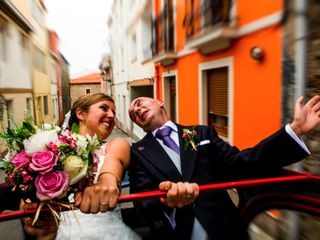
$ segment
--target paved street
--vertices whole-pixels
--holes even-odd
[[[109,141],[117,137],[122,137],[128,140],[131,143],[136,141],[121,130],[115,127],[113,131],[112,132],[112,133],[108,138]]]

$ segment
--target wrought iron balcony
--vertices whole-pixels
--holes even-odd
[[[174,28],[173,13],[173,9],[171,4],[165,4],[164,9],[161,14],[158,15],[153,22],[152,50],[153,58],[154,62],[159,62],[164,65],[168,65],[173,63],[176,56],[175,52],[174,41]]]
[[[186,14],[184,20],[184,25],[186,36],[186,48],[195,48],[199,49],[202,53],[206,54],[226,48],[230,45],[231,39],[235,37],[235,33],[234,29],[230,25],[230,18],[231,0],[217,0],[203,1],[201,5],[196,8],[193,0],[191,0],[187,6],[186,4]]]

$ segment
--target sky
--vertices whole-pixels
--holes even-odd
[[[99,70],[99,65],[103,55],[109,52],[108,39],[108,31],[107,20],[110,13],[112,0],[44,0],[47,10],[47,21],[49,29],[56,31],[59,37],[59,47],[60,51],[66,58],[70,65],[70,78],[72,78]]]

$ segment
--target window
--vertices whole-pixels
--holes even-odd
[[[34,46],[33,57],[33,64],[35,69],[41,72],[45,73],[45,55],[38,47]]]
[[[56,117],[56,108],[55,99],[53,99],[52,102],[52,115],[54,121]]]
[[[41,109],[41,97],[37,97],[37,102],[36,100],[37,104],[37,109],[36,107],[37,111],[40,111]]]
[[[85,94],[90,94],[91,93],[91,89],[90,88],[86,88],[85,90]]]
[[[141,37],[142,41],[143,55],[144,60],[148,59],[152,57],[152,50],[151,46],[152,42],[151,35],[152,37],[152,10],[151,5],[146,11],[142,18],[142,33]]]
[[[117,104],[116,109],[120,109],[120,105],[121,101],[120,95],[118,93],[117,99],[116,106]],[[117,112],[117,116],[121,117],[121,112]]]
[[[8,128],[14,128],[15,124],[14,125],[13,112],[13,101],[11,100],[7,101],[6,102],[6,106],[7,112],[6,110],[7,116],[7,120]]]
[[[131,61],[133,62],[137,60],[137,45],[136,34],[133,34],[132,40],[131,51]]]
[[[217,131],[219,135],[228,138],[228,68],[223,66],[222,68],[212,69],[207,72],[208,86],[208,124],[214,126]]]
[[[7,25],[6,21],[2,18],[0,16],[0,60],[1,60],[5,62],[7,59],[7,42],[8,44],[7,37]]]
[[[125,62],[124,64],[125,57],[124,50],[121,46],[121,55],[120,59],[121,63],[120,61],[121,67],[121,72],[124,72],[124,66]]]
[[[26,113],[28,116],[32,116],[32,102],[31,98],[26,98]]]
[[[53,84],[57,84],[56,70],[56,66],[55,63],[51,63],[50,66],[49,72],[50,78],[51,83]]]
[[[31,11],[33,16],[40,26],[44,27],[45,22],[44,13],[43,15],[43,10],[41,9],[39,4],[38,1],[32,1],[32,7]]]
[[[21,56],[22,66],[26,68],[27,68],[29,64],[27,63],[29,63],[28,58],[29,57],[28,50],[28,41],[26,37],[27,36],[24,36],[21,32],[20,37],[20,42],[21,52]]]
[[[1,94],[0,97],[0,120],[2,123],[3,119],[5,110],[5,105],[6,103],[4,98]]]
[[[48,110],[48,96],[43,96],[43,109],[44,115],[48,115],[49,111]]]
[[[175,75],[173,75],[165,76],[163,80],[164,80],[164,97],[165,109],[166,107],[168,114],[169,112],[170,119],[174,122],[178,121],[177,120],[177,106],[176,79],[176,73],[171,73]]]

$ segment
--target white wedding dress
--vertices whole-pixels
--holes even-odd
[[[103,213],[100,212],[96,214],[87,214],[83,213],[79,210],[62,212],[60,215],[61,220],[60,222],[56,239],[59,240],[71,240],[75,239],[88,240],[130,240],[141,239],[138,234],[137,234],[127,226],[126,226],[122,220],[120,205],[118,205],[114,210]],[[105,151],[106,143],[101,148],[100,153],[97,154],[99,158],[98,173],[105,158]]]

